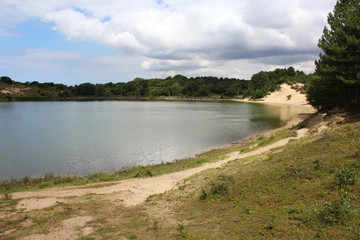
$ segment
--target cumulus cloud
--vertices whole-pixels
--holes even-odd
[[[191,1],[187,0],[159,0],[155,1],[141,0],[124,1],[110,0],[55,0],[51,1],[31,0],[3,0],[0,4],[1,8],[5,9],[6,16],[0,17],[4,22],[0,24],[0,37],[10,33],[12,26],[31,18],[38,18],[45,22],[52,24],[54,30],[60,32],[69,41],[91,41],[111,47],[120,53],[128,54],[136,57],[141,56],[143,60],[139,64],[144,70],[157,72],[177,70],[192,73],[217,69],[221,66],[227,69],[236,61],[243,64],[243,60],[251,61],[251,64],[261,64],[273,66],[280,64],[291,63],[295,64],[312,60],[317,56],[319,51],[316,46],[326,20],[327,13],[332,10],[337,0],[295,0],[291,1],[283,0],[275,0],[271,1],[263,0],[226,0],[222,1],[208,0]],[[230,72],[236,74],[239,68],[233,67]],[[17,19],[11,18],[12,13]]]

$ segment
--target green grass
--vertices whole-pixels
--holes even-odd
[[[360,123],[350,123],[331,128],[322,133],[306,137],[305,139],[294,141],[285,146],[282,151],[275,151],[267,156],[265,160],[255,161],[249,164],[244,164],[242,160],[230,163],[224,168],[212,171],[214,176],[199,188],[197,196],[178,203],[179,218],[191,219],[192,224],[186,227],[191,239],[311,239],[315,238],[324,239],[360,239],[360,222],[359,217],[360,201],[357,196],[360,191],[359,185],[353,180],[344,180],[344,176],[353,179],[360,174],[360,159],[358,154],[360,147]],[[339,192],[339,177],[342,183],[348,181],[346,192]],[[215,183],[221,191],[212,191]],[[224,174],[228,180],[224,185]]]

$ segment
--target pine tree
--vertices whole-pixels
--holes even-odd
[[[330,28],[325,27],[323,31],[323,35],[320,39],[318,45],[323,51],[320,55],[320,59],[315,61],[316,67],[315,76],[308,92],[308,99],[313,106],[323,110],[328,110],[337,107],[345,106],[351,102],[360,102],[360,0],[338,0],[335,6],[333,13],[329,13],[328,17],[328,21]]]

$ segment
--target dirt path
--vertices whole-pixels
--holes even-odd
[[[22,209],[26,211],[48,207],[54,205],[58,202],[62,201],[62,198],[78,196],[82,196],[88,194],[97,194],[108,195],[107,198],[113,200],[120,201],[126,206],[132,206],[137,205],[145,201],[150,195],[163,193],[176,187],[179,182],[193,175],[201,172],[207,169],[220,167],[230,161],[260,154],[269,151],[270,149],[286,145],[291,139],[295,139],[303,137],[307,131],[306,129],[298,130],[298,136],[284,139],[264,147],[259,148],[253,151],[245,153],[234,152],[228,155],[227,159],[212,163],[207,163],[199,167],[150,178],[137,178],[119,181],[115,185],[100,187],[99,186],[87,188],[81,187],[69,187],[55,188],[32,192],[24,192],[14,193],[12,197],[15,199],[22,199],[17,206],[18,210]]]

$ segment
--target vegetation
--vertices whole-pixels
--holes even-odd
[[[134,99],[160,98],[165,97],[170,98],[191,98],[212,99],[242,97],[248,97],[254,99],[261,98],[265,96],[270,92],[279,88],[281,84],[287,82],[291,84],[297,82],[308,83],[312,77],[307,75],[300,71],[296,71],[292,66],[286,69],[277,69],[273,71],[265,72],[261,72],[253,75],[250,81],[235,79],[211,77],[194,77],[189,78],[179,75],[162,79],[147,79],[137,78],[132,81],[125,83],[111,83],[101,84],[83,83],[79,85],[71,86],[67,86],[63,84],[55,84],[50,82],[40,83],[36,81],[22,83],[14,81],[8,77],[1,77],[0,82],[0,100],[51,100],[84,98],[88,99],[105,98],[121,98]]]
[[[324,27],[323,36],[319,41],[318,45],[324,52],[320,54],[320,58],[316,63],[316,70],[314,78],[308,93],[308,98],[311,104],[316,107],[325,111],[337,107],[342,107],[354,102],[358,105],[360,101],[360,48],[360,6],[358,0],[338,0],[333,13],[329,13],[328,18],[328,22],[331,28]]]
[[[339,116],[332,115],[324,124],[330,127],[326,130],[319,132],[320,125],[311,126],[312,134],[302,139],[290,142],[286,147],[274,150],[265,156],[253,157],[232,162],[220,169],[215,169],[193,178],[186,183],[186,189],[191,189],[187,196],[182,195],[181,199],[174,193],[166,195],[163,199],[175,201],[175,212],[180,212],[175,216],[192,222],[186,225],[188,239],[347,239],[358,239],[360,232],[359,212],[360,202],[356,196],[359,190],[359,186],[355,180],[360,171],[359,158],[355,153],[360,149],[359,142],[353,142],[360,137],[360,125],[358,121],[336,125]]]

